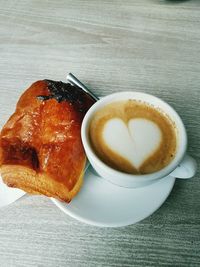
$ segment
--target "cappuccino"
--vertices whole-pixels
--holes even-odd
[[[177,140],[177,130],[172,120],[162,111],[147,103],[134,100],[127,100],[125,101],[119,101],[108,104],[96,112],[92,117],[89,128],[89,136],[91,145],[96,154],[104,163],[117,170],[132,174],[149,174],[160,170],[167,166],[172,160],[176,154]]]

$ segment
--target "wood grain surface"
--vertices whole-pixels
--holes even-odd
[[[73,72],[97,94],[101,96],[113,92],[131,90],[151,93],[169,102],[180,114],[187,128],[189,140],[188,152],[200,162],[200,15],[200,0],[185,1],[149,0],[104,1],[96,0],[83,1],[79,0],[44,1],[36,0],[0,0],[0,126],[2,126],[13,111],[18,98],[26,87],[36,80],[46,78],[63,81],[68,72]],[[200,171],[192,180],[177,181],[170,196],[160,209],[148,218],[137,224],[126,227],[113,229],[92,227],[81,223],[67,216],[54,206],[49,199],[42,197],[26,196],[8,207],[0,210],[0,267],[48,266],[50,267],[67,266],[180,266],[190,267],[200,266]]]

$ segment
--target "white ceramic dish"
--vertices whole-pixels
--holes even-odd
[[[53,203],[68,215],[80,221],[91,225],[103,227],[120,227],[129,225],[140,221],[151,215],[154,212],[162,205],[170,193],[174,185],[175,178],[169,176],[156,181],[152,184],[141,188],[125,188],[114,185],[98,176],[90,166],[85,173],[83,186],[77,196],[68,204],[52,198]]]
[[[22,196],[26,194],[24,191],[18,189],[12,188],[7,187],[3,182],[0,174],[0,208],[8,205],[14,202],[18,199],[22,197]]]

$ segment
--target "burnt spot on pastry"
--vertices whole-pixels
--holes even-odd
[[[91,97],[80,88],[77,86],[72,85],[69,83],[64,83],[61,81],[44,80],[47,84],[49,95],[41,95],[37,96],[38,99],[42,101],[46,101],[50,99],[54,99],[61,103],[62,101],[66,101],[75,106],[79,112],[84,113],[88,110],[88,107],[92,105],[91,104],[95,102]]]

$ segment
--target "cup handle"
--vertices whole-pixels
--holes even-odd
[[[170,172],[170,176],[177,178],[185,179],[192,178],[195,174],[197,170],[197,163],[195,159],[190,156],[186,154],[183,159],[175,170],[171,173]]]

